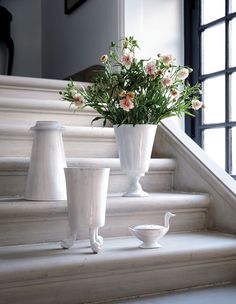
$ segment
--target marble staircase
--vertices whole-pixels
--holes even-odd
[[[0,76],[0,299],[0,303],[23,304],[65,304],[91,303],[109,301],[110,304],[117,299],[218,284],[236,282],[236,234],[214,228],[214,211],[218,205],[217,198],[213,192],[196,183],[195,187],[186,182],[186,186],[180,186],[180,168],[187,170],[181,177],[191,179],[188,162],[185,168],[178,154],[167,153],[163,141],[164,136],[161,132],[162,150],[154,149],[149,172],[141,181],[144,189],[150,193],[150,197],[140,198],[126,198],[121,195],[127,188],[128,179],[120,169],[113,129],[111,127],[103,128],[99,125],[92,127],[88,124],[96,114],[90,109],[84,112],[75,113],[68,110],[68,104],[59,100],[58,91],[65,87],[66,82],[62,81],[45,80]],[[106,225],[100,230],[105,239],[104,247],[98,255],[92,254],[89,244],[87,231],[82,226],[76,245],[68,250],[61,249],[60,242],[68,233],[67,206],[65,201],[24,201],[24,191],[32,142],[29,128],[34,125],[36,120],[58,120],[66,127],[63,136],[68,166],[107,166],[111,168],[107,206]],[[171,223],[171,231],[161,242],[163,247],[159,249],[146,250],[138,248],[139,241],[129,235],[128,227],[144,223],[162,224],[166,210],[176,214]],[[204,174],[198,178],[204,183]],[[232,206],[231,215],[235,214]]]

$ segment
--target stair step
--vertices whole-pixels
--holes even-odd
[[[61,100],[59,92],[65,89],[68,81],[31,78],[24,77],[6,76],[0,75],[0,120],[2,124],[13,125],[24,126],[24,125],[29,127],[35,124],[35,122],[40,120],[57,121],[64,125],[75,126],[90,126],[92,121],[98,114],[92,108],[87,108],[82,111],[74,111],[75,107],[70,107],[70,104],[66,101]],[[102,126],[102,121],[97,121],[94,126]],[[88,84],[86,83],[82,83],[85,88]]]
[[[61,249],[59,243],[52,243],[4,247],[0,248],[0,258],[3,262],[0,269],[0,296],[2,304],[11,303],[11,304],[20,303],[28,304],[41,303],[47,304],[58,303],[74,304],[97,301],[148,294],[223,282],[229,282],[236,279],[236,237],[229,235],[213,232],[203,232],[199,233],[183,233],[169,234],[161,240],[162,248],[156,249],[143,249],[137,248],[141,242],[132,237],[106,239],[102,250],[98,255],[91,254],[88,241],[78,241],[72,249],[66,250]]]
[[[113,128],[74,126],[65,126],[63,137],[65,151],[66,157],[117,157],[117,148]],[[33,137],[29,129],[31,126],[35,125],[35,123],[30,126],[25,124],[4,124],[0,123],[0,142],[1,148],[0,153],[0,157],[30,157],[32,147]]]
[[[143,224],[164,224],[164,215],[166,211],[171,211],[177,215],[171,221],[171,231],[192,231],[203,230],[207,228],[208,208],[211,200],[207,194],[203,194],[177,193],[173,192],[171,193],[151,193],[149,197],[136,198],[113,195],[108,196],[106,219],[106,225],[100,229],[100,233],[105,237],[113,237],[130,235],[127,227]],[[59,241],[66,237],[69,230],[67,215],[67,203],[64,201],[57,202],[29,201],[21,199],[0,200],[0,246],[55,241]],[[84,239],[88,238],[88,230],[84,227],[80,227],[79,239]]]
[[[0,157],[0,196],[24,196],[26,180],[29,164],[29,158],[11,157]],[[149,192],[160,191],[169,191],[172,189],[173,181],[173,172],[175,168],[175,160],[171,159],[151,159],[149,171],[141,180],[144,190]],[[110,193],[123,192],[127,191],[129,184],[129,180],[126,174],[121,171],[120,166],[120,162],[118,158],[68,158],[67,161],[69,167],[84,166],[103,167],[107,167],[111,168],[111,171],[108,190]]]
[[[203,288],[195,288],[188,290],[183,290],[175,292],[171,292],[153,295],[137,297],[133,297],[129,299],[114,300],[111,302],[101,302],[99,303],[114,304],[155,304],[159,303],[164,304],[196,304],[212,304],[210,303],[219,304],[225,303],[228,304],[236,304],[236,284],[225,284],[222,286],[210,286]]]

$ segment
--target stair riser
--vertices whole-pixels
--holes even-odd
[[[58,109],[53,110],[37,109],[31,109],[33,110],[25,109],[19,109],[16,113],[15,109],[11,109],[7,108],[3,110],[0,105],[0,119],[1,124],[6,124],[13,125],[17,123],[19,125],[27,125],[29,129],[33,124],[34,126],[36,121],[59,121],[62,125],[73,126],[86,126],[91,127],[91,121],[96,117],[96,113],[94,112],[83,111],[79,113],[69,109],[69,102],[68,105],[68,109],[63,112]],[[93,124],[97,127],[101,126],[102,128],[103,120],[99,120]],[[1,97],[0,99],[0,103],[1,105]]]
[[[37,304],[42,303],[46,304],[59,303],[63,304],[66,303],[75,304],[100,301],[103,300],[111,300],[117,298],[148,294],[174,290],[182,288],[186,288],[224,282],[236,280],[236,260],[228,258],[228,259],[211,260],[196,264],[190,261],[186,261],[186,263],[177,265],[169,264],[168,268],[162,267],[143,268],[130,270],[118,269],[114,272],[99,273],[95,276],[91,275],[69,276],[54,278],[44,277],[40,280],[23,282],[16,284],[4,284],[0,290],[1,303],[4,304],[12,303]]]
[[[102,234],[106,235],[109,237],[114,235],[119,236],[129,236],[130,234],[128,227],[133,227],[138,225],[153,224],[163,224],[164,213],[167,211],[170,211],[177,215],[176,217],[171,219],[170,226],[170,232],[190,231],[194,231],[205,230],[207,227],[207,218],[208,212],[204,208],[196,210],[191,209],[187,210],[180,210],[174,209],[174,205],[172,209],[167,209],[163,212],[156,212],[154,209],[152,213],[144,213],[122,214],[114,216],[108,216],[106,219],[106,226],[100,230]]]
[[[12,175],[3,175],[4,173],[0,171],[0,196],[19,196],[24,197],[24,193],[25,189],[27,174],[26,172],[17,172]],[[145,191],[153,192],[158,191],[171,191],[172,187],[173,178],[172,173],[156,172],[154,173],[149,173],[142,177],[141,182]],[[109,187],[108,191],[111,193],[124,192],[128,190],[129,182],[129,178],[125,175],[121,173],[116,172],[112,173],[112,171],[109,180]],[[9,172],[4,174],[10,174]]]
[[[64,137],[64,146],[66,158],[67,157],[117,157],[117,151],[115,139],[108,139],[97,138],[83,139],[75,137],[70,139]],[[32,139],[25,137],[14,137],[0,136],[0,147],[1,145],[0,153],[0,157],[30,157],[32,146]]]
[[[23,218],[19,221],[15,220],[8,220],[0,222],[0,246],[38,243],[60,241],[67,236],[69,229],[68,221],[66,215],[58,217],[27,218]],[[154,211],[151,213],[129,213],[117,215],[110,215],[108,209],[106,219],[106,225],[100,229],[100,232],[103,237],[113,237],[128,236],[130,235],[128,227],[131,227],[142,224],[158,224],[163,223],[164,211]],[[206,230],[207,222],[207,210],[203,208],[196,210],[175,210],[174,208],[170,210],[175,213],[176,217],[171,220],[171,225],[170,232]],[[89,239],[88,229],[80,226],[78,234],[78,239]]]

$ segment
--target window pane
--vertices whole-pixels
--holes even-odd
[[[229,45],[230,55],[230,66],[236,66],[236,18],[235,18],[229,23],[230,27],[230,41]]]
[[[212,78],[211,78],[204,81],[202,86],[203,92],[203,98],[202,98],[205,105],[205,109],[202,112],[203,117],[203,121],[205,124],[208,123],[213,123],[224,122],[225,120],[225,76],[220,76]]]
[[[202,34],[202,73],[205,74],[213,72],[220,70],[223,70],[225,67],[225,25],[226,24],[222,23],[221,24],[207,28]]]
[[[202,0],[202,24],[205,24],[210,22],[214,20],[222,17],[225,16],[225,0],[219,0],[215,1],[211,0]]]
[[[230,111],[230,119],[234,121],[236,121],[236,73],[233,73],[230,79],[230,106],[231,104]]]
[[[230,0],[230,12],[236,12],[236,0]]]
[[[218,128],[214,129],[208,129],[204,130],[203,135],[203,147],[206,153],[221,167],[225,170],[225,129],[223,128]]]
[[[235,127],[233,128],[232,129],[232,170],[231,174],[234,175],[236,175],[236,127]]]

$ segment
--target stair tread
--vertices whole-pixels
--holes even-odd
[[[63,135],[65,137],[75,137],[79,136],[83,138],[88,138],[90,139],[95,137],[96,139],[105,137],[107,139],[115,141],[114,129],[111,127],[103,127],[81,126],[64,126]],[[33,125],[21,124],[20,125],[16,123],[14,124],[4,124],[0,123],[1,136],[14,136],[12,137],[23,136],[32,137],[32,135],[30,131],[30,127],[34,126]]]
[[[119,158],[87,158],[80,157],[76,158],[67,158],[68,167],[73,166],[95,166],[93,167],[102,166],[109,166],[113,171],[120,170],[120,162]],[[0,157],[0,171],[20,171],[27,170],[29,165],[30,157]],[[176,163],[174,159],[170,158],[152,158],[150,161],[149,173],[151,171],[174,171]]]
[[[162,248],[145,250],[138,248],[140,241],[132,237],[109,238],[105,240],[103,248],[99,254],[95,255],[91,253],[88,240],[82,241],[77,241],[71,249],[67,250],[60,249],[60,243],[46,243],[27,245],[9,246],[0,248],[0,259],[4,261],[0,268],[0,281],[2,284],[12,282],[22,283],[24,281],[46,279],[53,279],[62,277],[79,276],[84,277],[104,275],[113,272],[124,273],[128,271],[147,269],[169,267],[175,267],[182,264],[191,265],[219,261],[229,258],[236,259],[236,236],[215,232],[208,231],[199,233],[171,233],[164,237],[160,242],[163,246]]]
[[[194,288],[186,290],[175,291],[171,292],[166,292],[162,294],[158,294],[143,296],[135,297],[124,299],[114,300],[111,302],[103,302],[109,304],[155,304],[159,303],[164,304],[171,304],[175,303],[188,304],[211,304],[209,303],[220,304],[224,303],[231,304],[236,304],[236,284],[235,284],[212,286],[208,286],[200,288]]]
[[[111,195],[113,194],[108,195],[107,206],[107,215],[126,213],[130,213],[132,214],[137,213],[161,211],[165,212],[168,208],[173,211],[178,211],[178,209],[191,209],[208,208],[210,203],[210,198],[208,194],[200,193],[166,192],[168,193],[152,193],[147,197],[143,197],[139,198],[135,197],[123,197],[118,194]],[[18,218],[31,217],[51,216],[53,217],[66,215],[67,205],[66,201],[28,201],[21,198],[16,198],[4,198],[0,199],[0,220],[5,221],[10,218],[14,219]]]

